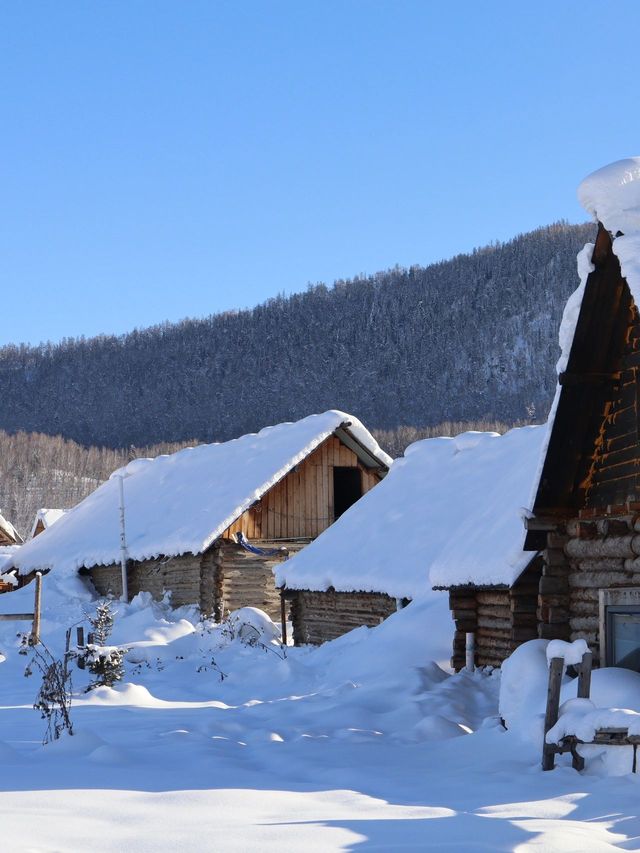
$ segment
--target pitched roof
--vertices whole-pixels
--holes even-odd
[[[65,514],[66,510],[65,509],[41,508],[37,510],[29,536],[29,538],[33,538],[34,535],[39,522],[40,522],[45,530],[55,523]]]
[[[570,509],[582,505],[587,472],[606,401],[611,398],[620,367],[633,302],[640,306],[640,158],[628,158],[596,171],[581,183],[578,192],[579,200],[600,224],[596,244],[587,244],[578,256],[579,286],[567,301],[560,330],[561,356],[557,366],[559,381],[550,413],[542,463],[534,484],[532,503],[534,511],[542,513],[561,508]],[[532,533],[527,539],[532,548],[537,547],[538,537]]]
[[[409,446],[403,458],[395,461],[385,480],[365,495],[311,544],[276,569],[276,582],[293,589],[384,592],[394,597],[417,597],[432,588],[469,584],[486,585],[512,584],[531,561],[531,554],[523,552],[523,520],[546,428],[535,426],[511,430],[501,437],[496,433],[467,432],[453,438],[428,439]]]
[[[7,539],[11,544],[15,543],[19,544],[23,541],[20,535],[10,522],[5,519],[1,514],[0,517],[0,541]]]
[[[137,459],[112,474],[110,479],[48,529],[22,547],[13,562],[21,573],[43,568],[76,570],[81,567],[113,564],[120,559],[119,480],[123,481],[128,556],[136,560],[204,551],[247,509],[334,432],[350,444],[368,466],[388,467],[392,460],[379,447],[371,435],[357,419],[340,411],[332,410],[322,414],[309,416],[297,422],[279,424],[225,443],[202,445],[152,459]]]
[[[13,558],[22,546],[18,544],[1,546],[0,547],[0,577],[12,564]]]

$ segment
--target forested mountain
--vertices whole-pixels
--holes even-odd
[[[83,444],[122,447],[188,439],[223,440],[276,422],[335,407],[356,413],[369,427],[428,426],[448,420],[497,419],[509,422],[546,416],[555,383],[554,366],[558,356],[557,333],[564,301],[577,284],[575,253],[594,233],[594,226],[560,223],[427,267],[397,268],[368,277],[311,287],[303,294],[274,298],[255,308],[141,330],[125,335],[61,341],[57,344],[6,346],[0,350],[2,389],[0,428],[65,436]]]

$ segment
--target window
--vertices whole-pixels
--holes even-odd
[[[602,665],[623,667],[640,672],[640,589],[635,588],[600,590],[600,652]]]
[[[334,505],[334,519],[336,519],[341,515],[362,496],[362,482],[360,469],[356,467],[338,467],[333,467]]]
[[[608,665],[618,666],[640,671],[640,612],[632,608],[618,608],[608,607],[607,612],[607,627],[609,654]]]

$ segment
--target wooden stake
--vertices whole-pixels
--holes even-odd
[[[77,646],[79,649],[84,647],[84,627],[81,626],[76,629],[77,637]],[[78,656],[77,660],[77,664],[79,669],[85,669],[85,661],[82,656]]]
[[[592,664],[592,653],[587,651],[583,656],[579,669],[577,695],[578,698],[584,698],[588,699],[590,696],[590,691]]]
[[[281,616],[282,639],[282,643],[285,647],[288,641],[287,634],[286,606],[286,604],[284,593],[284,589],[281,589],[280,592]]]
[[[34,613],[31,637],[30,641],[31,645],[37,645],[40,641],[41,607],[41,593],[42,573],[37,571],[35,578],[35,594]]]
[[[548,744],[546,740],[546,735],[558,720],[561,682],[564,669],[564,658],[552,658],[550,663],[547,701],[544,725],[544,735],[542,757],[542,769],[545,771],[554,769],[556,748],[555,744]]]

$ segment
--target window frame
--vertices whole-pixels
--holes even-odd
[[[613,621],[612,617],[616,614],[634,613],[640,616],[640,587],[628,587],[624,588],[599,589],[599,630],[600,666],[615,666],[612,659],[614,648],[614,643],[612,633]]]

